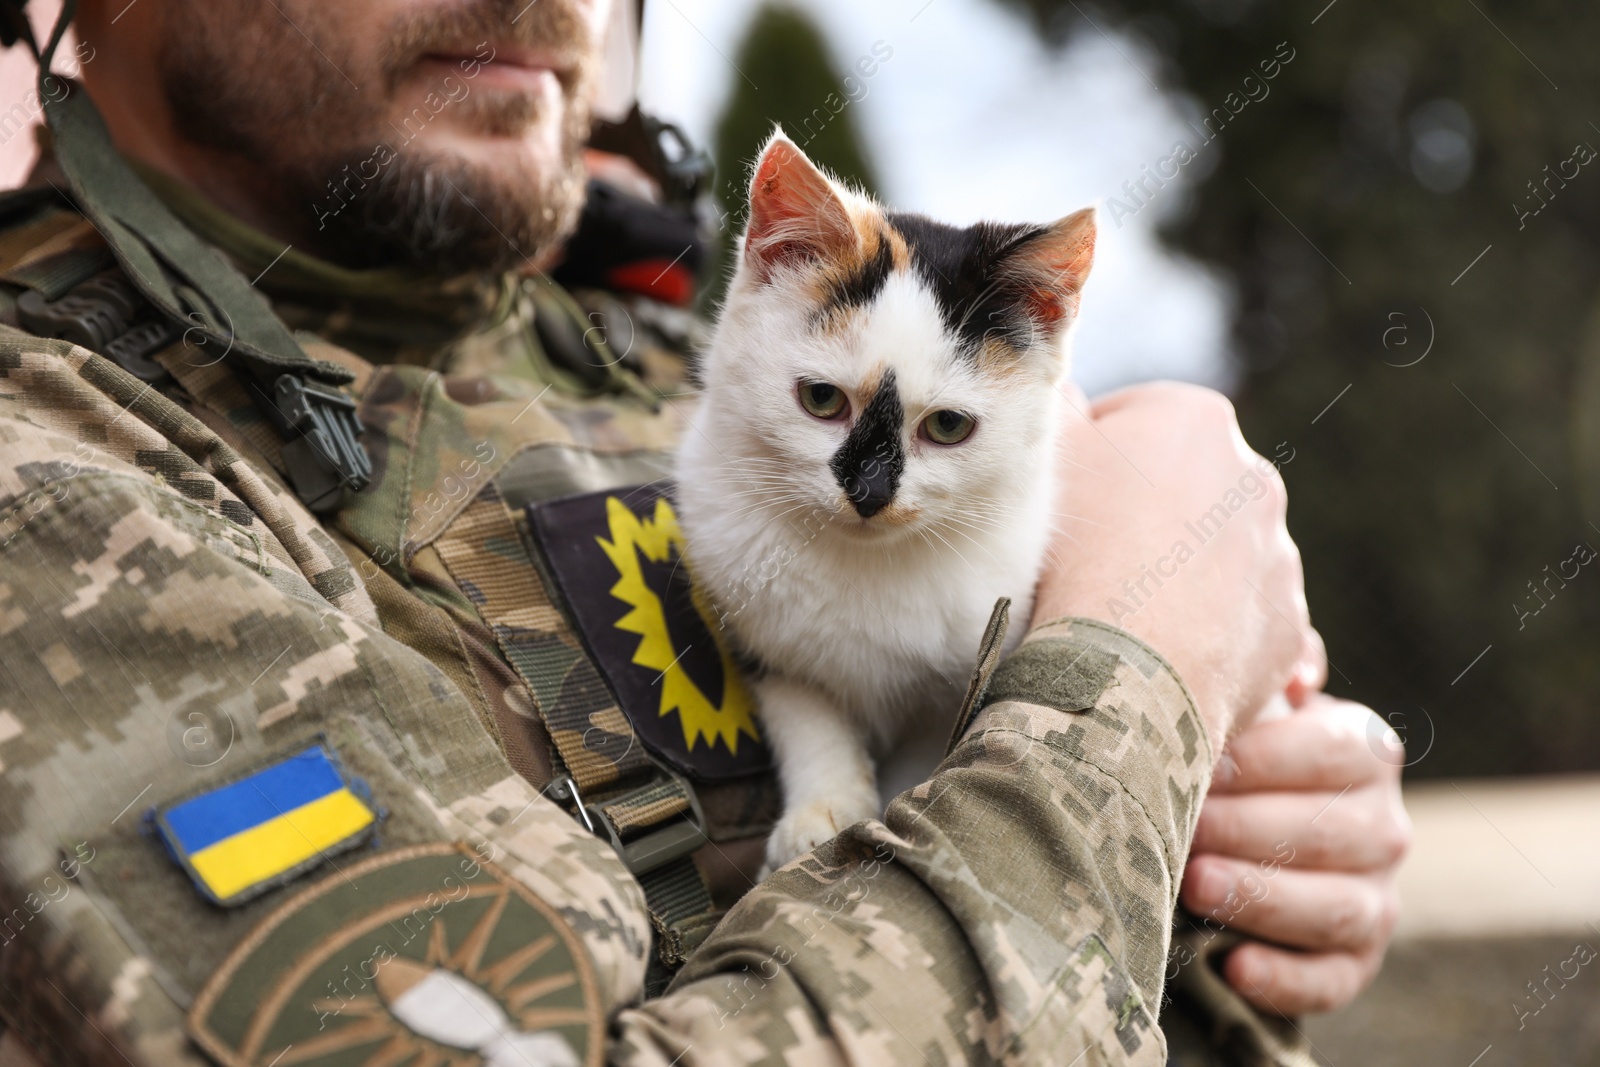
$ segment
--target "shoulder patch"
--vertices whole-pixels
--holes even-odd
[[[155,810],[154,824],[167,849],[206,898],[224,907],[236,906],[319,865],[327,856],[355,847],[370,836],[379,818],[366,796],[364,786],[348,778],[336,757],[320,743],[263,767],[241,778]]]
[[[604,1016],[594,972],[577,936],[557,912],[515,879],[464,846],[441,843],[396,849],[350,865],[303,891],[272,912],[234,949],[203,987],[188,1016],[190,1034],[223,1067],[372,1064],[598,1067],[603,1052]]]
[[[683,558],[684,540],[665,483],[565,497],[529,505],[529,521],[576,628],[648,751],[686,775],[701,781],[718,781],[760,772],[771,766],[770,754],[756,725],[754,700],[705,603],[696,595]]]

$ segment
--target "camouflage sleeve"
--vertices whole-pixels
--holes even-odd
[[[748,894],[731,912],[663,997],[621,1014],[613,1059],[617,1064],[834,1063],[911,1064],[971,1062],[1082,1064],[1165,1063],[1167,1046],[1156,1022],[1178,882],[1213,761],[1208,741],[1186,689],[1163,659],[1128,634],[1092,620],[1067,619],[1036,628],[993,674],[981,712],[932,779],[892,802],[882,822],[861,823]]]

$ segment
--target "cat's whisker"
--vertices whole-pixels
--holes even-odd
[[[979,529],[1005,532],[1014,529],[1016,521],[1023,518],[1015,509],[1006,508],[991,511],[979,510],[970,511],[965,515],[953,514],[942,517],[941,522],[952,523]]]
[[[770,501],[784,501],[801,499],[793,491],[792,486],[774,484],[769,486],[753,487],[734,491],[729,494],[731,498],[754,503],[762,503]]]
[[[1050,512],[1051,517],[1065,518],[1086,523],[1101,529],[1112,529],[1104,524],[1097,522],[1086,517],[1064,512]]]
[[[730,499],[737,500],[740,505],[757,504],[765,502],[798,503],[811,503],[809,495],[796,492],[793,486],[788,486],[776,486],[734,494],[730,494]]]
[[[1074,544],[1078,544],[1079,540],[1063,529],[1056,527],[1052,527],[1050,531],[1052,535],[1051,542],[1051,547],[1047,549],[1047,554],[1054,551],[1053,545],[1056,538],[1062,538]]]
[[[985,522],[975,522],[969,518],[960,518],[951,515],[943,521],[952,526],[960,526],[961,530],[950,529],[950,533],[957,533],[976,544],[976,534],[984,534],[1005,533],[1006,527],[999,523]]]
[[[953,553],[975,574],[981,573],[956,546],[941,534],[932,525],[922,528],[933,535]],[[989,555],[991,560],[996,558],[985,550],[985,554]]]
[[[793,477],[775,472],[742,472],[730,479],[735,488],[748,489],[757,489],[778,486],[793,490],[795,483]]]
[[[795,491],[794,482],[780,482],[771,479],[770,482],[754,483],[744,486],[730,486],[730,496],[743,499],[748,498],[762,499],[773,498],[800,499]]]

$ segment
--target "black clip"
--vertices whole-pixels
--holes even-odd
[[[170,380],[165,369],[147,357],[179,339],[181,328],[163,319],[147,317],[147,304],[130,283],[116,270],[102,272],[76,286],[56,300],[48,300],[38,289],[28,289],[17,298],[18,323],[27,331],[41,337],[63,339],[107,357],[140,380],[158,385]]]
[[[357,416],[355,402],[344,392],[285,373],[275,381],[275,412],[280,416],[285,443],[280,451],[297,494],[311,511],[321,514],[338,509],[348,492],[360,492],[371,482],[372,463],[358,436],[364,429]]]
[[[709,185],[714,173],[714,163],[706,150],[697,146],[679,126],[644,114],[643,119],[665,179],[663,193],[667,203],[693,205]]]

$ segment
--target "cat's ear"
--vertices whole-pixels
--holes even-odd
[[[758,158],[750,190],[750,213],[743,253],[746,263],[758,281],[765,281],[777,267],[849,256],[861,242],[847,209],[833,183],[780,130],[775,132]]]
[[[1091,206],[1060,219],[1020,245],[1006,260],[1006,271],[1026,310],[1037,325],[1046,330],[1065,325],[1076,314],[1079,294],[1087,278],[1092,263],[1097,230],[1095,209]]]

